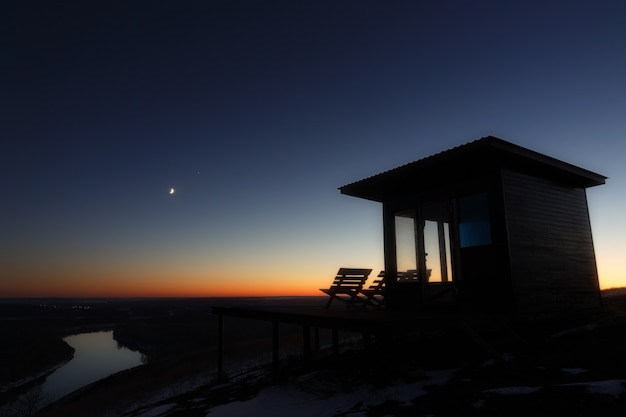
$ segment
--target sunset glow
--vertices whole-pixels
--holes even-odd
[[[334,276],[332,271],[326,278],[321,280],[317,277],[302,277],[301,281],[293,283],[286,279],[278,279],[270,274],[260,279],[248,280],[244,277],[220,277],[208,276],[200,278],[196,277],[164,277],[127,275],[122,278],[112,278],[93,276],[58,276],[50,275],[44,279],[26,276],[3,287],[3,297],[25,297],[29,298],[48,297],[220,297],[243,296],[301,296],[322,295],[318,288],[327,287]]]
[[[243,3],[237,8],[226,2],[170,2],[101,7],[86,2],[60,8],[53,2],[14,2],[5,13],[13,20],[4,39],[2,146],[0,164],[4,190],[0,208],[0,297],[179,297],[321,295],[340,267],[384,269],[381,204],[341,195],[336,188],[490,134],[608,177],[605,185],[589,189],[587,194],[601,288],[626,287],[626,163],[626,82],[625,26],[626,2],[445,2],[273,1]]]

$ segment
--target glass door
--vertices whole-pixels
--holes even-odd
[[[396,264],[399,275],[403,275],[410,271],[415,271],[418,269],[417,264],[417,221],[415,208],[401,211],[395,213],[395,227],[396,249]]]
[[[418,308],[422,306],[449,303],[454,293],[453,278],[453,254],[455,250],[452,237],[453,229],[451,225],[451,209],[448,201],[420,205],[415,208],[401,210],[394,212],[396,270],[397,274],[393,287],[393,302],[402,308]]]
[[[451,244],[450,208],[447,202],[424,205],[420,210],[411,209],[395,212],[396,261],[397,269],[401,281],[419,280],[424,283],[433,282],[449,282],[453,280]]]
[[[450,222],[451,212],[449,203],[440,203],[430,204],[422,206],[422,214],[424,223],[423,230],[424,245],[425,275],[427,278],[427,282],[449,282],[453,280],[451,243],[451,233]]]

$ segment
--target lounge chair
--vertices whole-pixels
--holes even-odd
[[[326,305],[327,310],[334,299],[350,305],[364,301],[358,296],[361,291],[372,269],[346,268],[340,268],[330,288],[319,290],[330,296],[330,297]]]
[[[398,277],[397,281],[402,283],[413,282],[419,282],[420,280],[419,274],[418,270],[409,270],[402,272],[398,272]],[[432,269],[426,269],[426,279],[424,283],[428,283],[431,275]]]
[[[361,300],[367,305],[378,307],[382,307],[384,304],[384,299],[386,283],[385,278],[385,272],[381,271],[377,277],[367,289],[361,290]],[[418,271],[416,270],[409,270],[402,272],[398,272],[396,281],[400,283],[419,282]],[[427,281],[431,274],[431,268],[426,270]]]
[[[362,299],[366,305],[370,305],[372,306],[379,307],[383,306],[384,302],[384,294],[385,288],[384,271],[381,271],[376,278],[372,283],[367,289],[362,289],[359,293],[363,295]]]

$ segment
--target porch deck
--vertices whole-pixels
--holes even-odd
[[[363,335],[365,344],[371,335],[386,337],[391,334],[409,329],[424,331],[441,327],[460,320],[461,316],[455,313],[422,311],[414,312],[392,312],[381,309],[347,308],[326,309],[322,306],[295,306],[261,307],[254,307],[213,307],[212,312],[218,316],[218,378],[224,378],[224,317],[234,317],[268,322],[272,324],[272,366],[275,373],[278,369],[280,355],[279,348],[279,325],[284,324],[302,326],[303,353],[305,357],[312,353],[311,329],[315,330],[316,335],[318,329],[328,329],[332,331],[332,346],[333,354],[339,354],[339,331],[358,333]]]

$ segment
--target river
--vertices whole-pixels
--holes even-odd
[[[85,333],[69,336],[63,340],[75,349],[74,358],[58,369],[46,379],[43,388],[45,395],[53,401],[62,397],[84,386],[118,372],[141,364],[141,353],[119,346],[113,338],[113,331],[105,331],[103,332]]]
[[[5,409],[0,410],[1,415],[17,415],[21,414],[20,408],[32,407],[33,398],[37,398],[37,408],[47,405],[83,387],[113,374],[142,364],[142,357],[140,353],[121,346],[114,340],[112,331],[84,333],[65,337],[64,341],[75,349],[73,358],[68,362],[60,367],[47,377],[43,384],[23,396],[14,404],[9,406]]]

